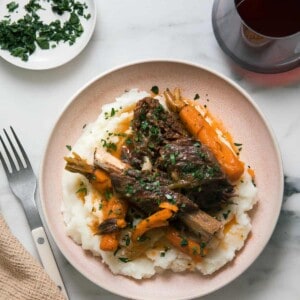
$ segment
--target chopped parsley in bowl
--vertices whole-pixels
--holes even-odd
[[[0,49],[9,51],[12,56],[17,57],[24,61],[28,61],[30,55],[34,53],[37,47],[44,50],[55,48],[61,42],[68,43],[72,45],[76,42],[77,38],[81,36],[84,31],[82,24],[82,18],[88,19],[92,16],[87,12],[88,4],[72,0],[50,0],[46,1],[36,0],[29,0],[23,8],[15,1],[10,2],[6,6],[8,14],[0,21]],[[43,21],[40,15],[48,10],[51,10],[52,18],[50,22]],[[18,18],[19,8],[24,9],[24,14]]]

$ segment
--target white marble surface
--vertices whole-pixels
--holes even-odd
[[[229,299],[262,300],[300,299],[300,182],[300,157],[299,153],[300,139],[300,74],[299,69],[284,74],[274,75],[256,75],[237,69],[229,63],[219,47],[212,32],[211,17],[212,0],[145,0],[141,1],[135,0],[96,0],[98,19],[95,32],[89,45],[76,59],[64,66],[50,71],[29,71],[15,67],[0,59],[0,128],[14,126],[21,138],[31,160],[36,174],[38,174],[44,149],[52,127],[63,107],[75,91],[96,75],[113,67],[136,60],[154,58],[183,59],[210,67],[233,79],[250,93],[269,121],[278,139],[282,154],[287,186],[282,209],[278,224],[270,241],[261,255],[245,273],[226,287],[204,298],[206,300]],[[0,169],[0,208],[12,231],[32,254],[37,257],[25,217],[20,205],[9,190],[4,172]],[[96,286],[82,276],[71,266],[66,261],[55,247],[57,256],[71,300],[122,299],[110,293]]]

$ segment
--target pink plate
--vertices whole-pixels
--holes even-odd
[[[81,273],[94,283],[105,289],[128,298],[141,299],[189,299],[205,295],[218,289],[227,284],[237,277],[249,267],[262,251],[271,236],[278,218],[282,201],[283,187],[283,173],[279,150],[274,137],[262,114],[250,96],[232,81],[213,71],[194,64],[176,61],[146,61],[123,66],[101,75],[83,87],[71,100],[59,118],[49,139],[42,166],[40,180],[41,203],[44,216],[49,229],[57,245],[70,263]],[[126,90],[133,88],[149,91],[156,84],[161,91],[167,88],[172,89],[177,86],[181,88],[184,95],[192,99],[197,92],[200,96],[200,103],[206,104],[213,115],[220,119],[236,141],[243,144],[241,158],[249,164],[255,170],[259,201],[251,215],[252,217],[253,230],[243,250],[239,252],[233,262],[223,268],[212,276],[203,276],[197,273],[174,273],[168,272],[150,279],[139,281],[120,276],[113,275],[106,266],[67,237],[60,208],[62,200],[61,176],[64,165],[63,157],[68,154],[66,144],[74,144],[82,132],[83,125],[94,121],[100,113],[102,104],[114,101],[115,97],[121,95]]]

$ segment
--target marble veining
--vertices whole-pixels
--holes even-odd
[[[284,181],[285,184],[284,189],[284,201],[286,201],[288,197],[290,197],[298,193],[300,193],[300,178],[293,177],[287,176],[285,176]]]
[[[15,67],[0,59],[0,128],[13,125],[21,138],[31,160],[36,174],[38,175],[44,149],[52,127],[62,109],[76,90],[97,75],[113,67],[133,61],[154,58],[171,58],[191,61],[214,69],[231,78],[246,90],[261,109],[272,127],[282,153],[285,178],[285,188],[281,214],[274,232],[264,251],[247,271],[227,286],[203,298],[207,300],[229,299],[234,300],[300,300],[299,272],[300,272],[300,159],[299,151],[300,143],[300,68],[283,74],[269,75],[254,74],[241,69],[230,62],[220,49],[213,35],[211,19],[212,0],[172,0],[130,0],[126,1],[116,0],[96,0],[98,19],[95,32],[88,46],[77,58],[64,66],[50,71],[29,71]],[[12,231],[33,256],[37,256],[21,205],[10,193],[5,176],[0,167],[0,209]],[[53,243],[54,248],[71,300],[121,300],[121,297],[112,294],[96,286],[81,275],[68,263]]]

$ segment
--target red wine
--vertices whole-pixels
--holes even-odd
[[[240,16],[246,25],[254,31],[260,34],[270,37],[285,37],[300,32],[300,0],[235,0],[235,5]]]

